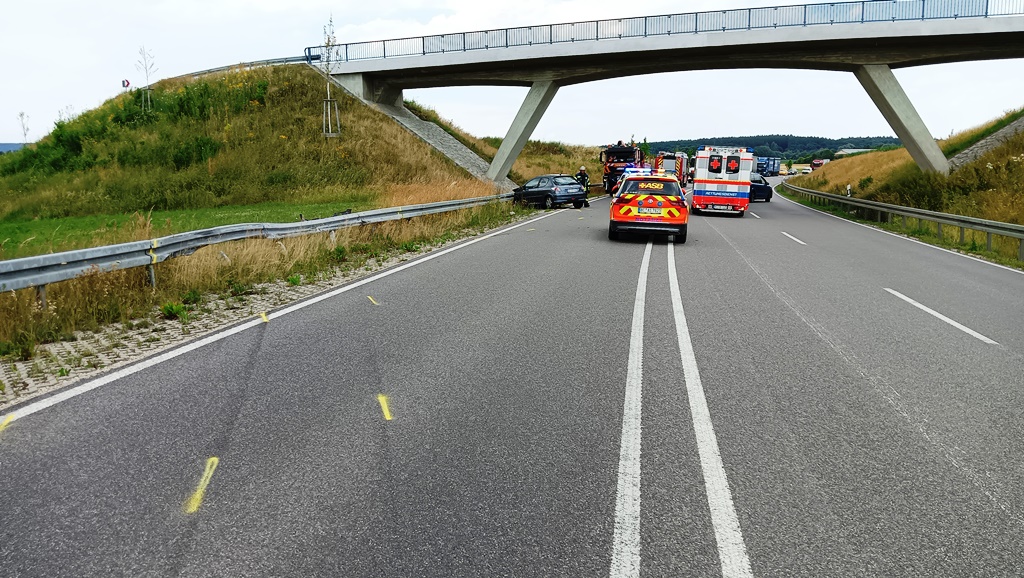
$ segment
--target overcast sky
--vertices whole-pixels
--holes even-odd
[[[332,13],[339,42],[351,42],[515,26],[731,8],[782,5],[778,0],[690,0],[684,3],[642,5],[621,0],[589,0],[492,2],[476,0],[357,2],[350,0],[151,0],[145,1],[5,0],[0,12],[0,142],[22,142],[18,112],[28,114],[29,142],[47,135],[60,113],[88,111],[119,92],[122,78],[140,87],[145,77],[135,69],[141,44],[152,52],[158,70],[153,80],[240,62],[301,55],[305,47],[323,43],[323,27]],[[673,73],[646,77],[643,94],[638,95],[635,77],[561,88],[532,138],[595,145],[635,135],[637,139],[660,140],[773,133],[831,137],[894,135],[852,74],[795,70],[738,70]],[[935,137],[943,137],[1024,105],[1024,60],[1009,60],[900,69],[894,72]],[[406,90],[406,97],[435,108],[445,117],[477,136],[503,136],[527,89],[480,87]],[[712,118],[701,112],[711,90],[726,110],[740,111],[730,119]]]

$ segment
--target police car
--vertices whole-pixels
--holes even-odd
[[[621,183],[610,207],[609,239],[614,240],[619,238],[620,233],[639,233],[673,235],[675,243],[685,243],[689,213],[685,197],[677,179],[672,175],[656,174],[638,174],[627,176]]]

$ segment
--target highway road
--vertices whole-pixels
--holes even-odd
[[[685,245],[644,238],[608,241],[606,197],[587,209],[552,211],[442,253],[437,251],[322,298],[283,310],[203,345],[7,423],[0,433],[0,574],[10,577],[49,576],[1020,576],[1024,569],[1024,274],[814,212],[777,196],[745,218],[694,216]]]

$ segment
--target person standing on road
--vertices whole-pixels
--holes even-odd
[[[589,195],[589,175],[586,170],[585,166],[581,166],[579,170],[575,175],[575,178],[581,186],[586,194]],[[584,202],[584,206],[589,208],[589,202],[585,198]]]

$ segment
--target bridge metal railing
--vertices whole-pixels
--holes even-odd
[[[287,57],[240,63],[203,70],[184,74],[169,78],[183,78],[188,77],[197,78],[204,75],[222,72],[241,70],[246,70],[268,66],[273,66],[289,64],[308,63],[319,61],[320,56],[315,56],[311,57],[307,55],[299,56]]]
[[[203,247],[220,243],[251,238],[277,239],[321,232],[332,232],[342,228],[422,216],[470,208],[500,200],[512,199],[513,194],[509,192],[497,195],[373,210],[293,223],[252,223],[229,225],[171,235],[155,239],[0,261],[0,292],[36,287],[41,301],[45,301],[45,285],[72,279],[95,271],[104,272],[145,266],[149,267],[150,285],[156,285],[154,265],[169,258],[188,255]]]
[[[341,62],[404,57],[547,44],[610,40],[615,39],[803,26],[995,17],[1024,14],[1024,0],[865,0],[857,1],[711,11],[519,27],[343,44],[332,48],[329,54],[323,45],[305,48],[306,61],[322,60]]]
[[[908,217],[924,221],[936,223],[937,235],[943,239],[943,225],[959,227],[959,241],[962,245],[965,241],[965,229],[986,232],[986,249],[992,251],[992,234],[1019,239],[1018,259],[1024,262],[1024,225],[1019,225],[901,206],[832,194],[795,186],[783,181],[781,187],[802,197],[824,203],[845,205],[874,211],[879,221],[888,222],[893,214],[902,217],[904,229]]]

